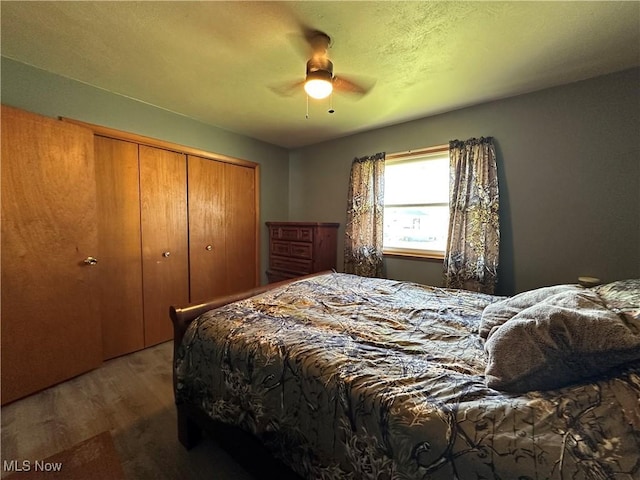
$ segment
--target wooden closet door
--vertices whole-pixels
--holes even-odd
[[[225,163],[189,155],[188,160],[188,195],[189,219],[190,302],[194,303],[208,300],[215,296],[227,294],[227,282],[225,234],[224,176],[225,168]]]
[[[226,263],[227,277],[227,293],[235,293],[255,287],[259,282],[258,278],[257,235],[256,188],[256,169],[227,163],[225,167],[225,207],[226,217],[225,240],[227,247]]]
[[[101,257],[100,261],[101,271],[100,306],[102,329],[103,358],[108,359],[144,348],[143,298],[142,293],[142,271],[138,153],[138,145],[130,142],[96,136],[95,141],[98,212],[98,234]]]
[[[189,302],[187,198],[187,176],[185,155],[161,149],[140,145],[139,150],[141,210],[143,291],[145,346],[150,346],[171,339],[173,335],[172,325],[168,314],[170,305],[183,305]]]
[[[2,256],[1,265],[1,389],[2,405],[97,367],[102,360],[98,289],[98,278],[102,263],[91,265],[83,261],[92,257],[100,260],[97,237],[93,134],[90,130],[2,105],[2,127],[1,200],[2,204],[1,243]]]

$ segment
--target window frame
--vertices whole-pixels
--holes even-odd
[[[393,247],[383,247],[383,256],[406,258],[432,260],[443,260],[445,255],[445,251],[435,250],[429,250],[405,248]],[[422,157],[438,154],[444,152],[449,152],[449,144],[444,144],[415,150],[411,150],[403,152],[387,154],[385,160],[385,164],[393,163],[397,162],[408,161]],[[433,203],[428,205],[441,206],[445,205],[444,203]],[[449,206],[449,201],[445,204]],[[384,205],[386,208],[386,200]]]

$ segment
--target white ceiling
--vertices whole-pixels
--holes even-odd
[[[1,52],[3,56],[189,117],[202,122],[288,148],[311,144],[382,126],[583,79],[640,65],[640,2],[596,1],[546,2],[463,2],[415,1],[227,2],[213,1],[191,2],[148,1],[140,2],[45,2],[1,1]],[[305,119],[306,97],[302,90],[288,98],[277,95],[271,88],[304,78],[306,59],[300,48],[300,24],[321,30],[333,37],[329,55],[334,64],[334,73],[377,81],[370,93],[359,100],[343,94],[333,96],[334,114],[328,114],[329,100],[309,100],[309,119]]]

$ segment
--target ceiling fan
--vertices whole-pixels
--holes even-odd
[[[303,27],[303,36],[309,48],[311,57],[306,64],[306,74],[305,79],[284,85],[273,89],[278,94],[288,96],[298,91],[302,86],[309,97],[320,99],[328,97],[333,91],[347,93],[362,96],[368,93],[376,81],[350,79],[342,75],[334,77],[333,70],[333,63],[329,60],[327,52],[331,43],[331,37],[322,31]]]

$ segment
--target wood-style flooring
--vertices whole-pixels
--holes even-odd
[[[100,368],[1,408],[1,452],[2,466],[6,460],[31,461],[41,460],[104,431],[110,430],[128,480],[181,480],[213,479],[218,480],[255,480],[213,439],[205,437],[193,450],[187,451],[177,440],[175,407],[173,402],[172,379],[172,343],[168,342],[145,350],[105,362]],[[2,471],[2,478],[9,473]]]

